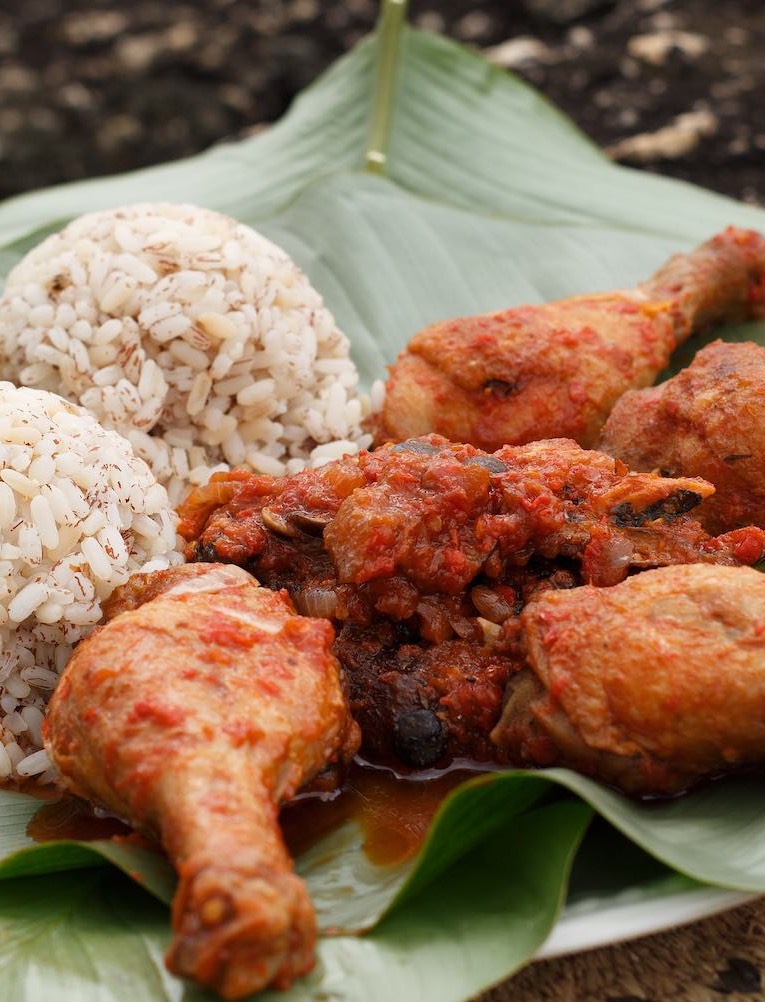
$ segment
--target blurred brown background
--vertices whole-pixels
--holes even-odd
[[[122,0],[0,0],[0,198],[66,180],[111,173],[185,156],[280,116],[294,95],[373,27],[378,8],[377,0]],[[480,49],[542,90],[598,143],[624,162],[689,179],[740,198],[765,204],[765,104],[758,99],[764,80],[765,5],[758,0],[687,0],[521,0],[472,4],[465,0],[411,0],[411,21]]]

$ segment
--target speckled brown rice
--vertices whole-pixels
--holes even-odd
[[[318,294],[285,252],[253,230],[219,213],[188,205],[142,204],[84,215],[34,248],[10,273],[0,305],[0,375],[17,383],[58,392],[86,407],[103,424],[124,434],[177,503],[189,485],[204,482],[220,465],[246,465],[265,473],[278,474],[321,463],[370,444],[360,425],[370,405],[357,390],[358,374],[349,356],[349,345]]]
[[[102,427],[91,414],[54,394],[0,382],[0,701],[0,781],[36,777],[43,782],[53,777],[40,734],[45,705],[74,646],[101,618],[101,602],[134,571],[162,568],[182,559],[176,548],[176,518],[165,490],[123,437]]]

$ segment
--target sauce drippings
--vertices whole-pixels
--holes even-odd
[[[58,840],[92,841],[132,835],[132,829],[114,817],[98,815],[89,803],[76,797],[66,794],[58,800],[43,805],[30,821],[27,827],[27,835],[36,841],[43,842]]]
[[[294,855],[299,855],[347,821],[354,820],[359,824],[364,835],[363,847],[368,859],[376,865],[394,865],[412,857],[420,847],[435,813],[446,796],[463,781],[478,774],[473,767],[457,767],[449,770],[405,777],[387,769],[380,769],[354,762],[351,767],[342,790],[331,801],[311,796],[297,797],[282,810],[281,823],[287,845]]]
[[[434,815],[445,797],[461,782],[479,774],[467,764],[439,772],[401,776],[391,770],[375,768],[361,763],[352,763],[342,790],[330,799],[317,795],[300,795],[284,807],[281,813],[282,830],[291,853],[298,856],[346,822],[357,821],[364,835],[364,851],[371,862],[377,865],[393,865],[411,858],[421,845]],[[96,813],[90,803],[65,794],[57,801],[44,803],[28,824],[27,834],[36,841],[68,840],[89,841],[101,839],[136,840],[145,845],[149,844],[118,819]]]

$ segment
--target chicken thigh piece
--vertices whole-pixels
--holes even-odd
[[[649,386],[665,367],[673,350],[696,330],[760,316],[765,312],[765,238],[756,232],[730,227],[690,253],[674,255],[653,277],[633,290],[591,295],[436,323],[415,335],[390,370],[384,407],[375,432],[377,442],[396,441],[433,432],[492,451],[506,444],[519,444],[547,438],[568,437],[591,447],[616,400],[629,388]]]
[[[679,793],[703,779],[765,759],[765,575],[750,568],[694,564],[655,569],[605,589],[586,586],[568,591],[546,591],[526,607],[520,621],[526,666],[509,679],[502,718],[491,735],[501,758],[516,765],[566,765],[634,795],[666,795]]]
[[[715,341],[698,352],[690,365],[671,379],[653,388],[627,392],[616,404],[602,432],[600,448],[636,470],[660,470],[667,476],[699,476],[715,484],[715,493],[696,508],[694,515],[711,532],[725,532],[750,523],[765,528],[765,347],[750,342],[738,343]]]
[[[331,653],[333,632],[329,622],[298,617],[286,596],[260,587],[248,573],[234,566],[202,565],[135,577],[112,603],[112,612],[125,609],[78,646],[51,701],[45,728],[45,745],[68,786],[161,841],[179,875],[172,916],[174,938],[166,960],[171,971],[212,988],[228,999],[238,999],[269,985],[284,987],[312,967],[316,932],[314,911],[303,882],[295,875],[278,826],[278,807],[329,762],[352,755],[358,744],[358,729],[347,712],[337,663]],[[149,600],[139,605],[142,578]]]

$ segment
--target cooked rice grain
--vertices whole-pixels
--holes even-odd
[[[175,549],[175,517],[166,492],[123,437],[102,427],[90,413],[54,394],[0,382],[0,699],[0,780],[40,777],[44,781],[53,775],[42,747],[41,729],[43,710],[75,643],[90,632],[101,618],[101,602],[134,571],[162,568],[182,559]]]
[[[371,442],[360,426],[370,404],[357,391],[358,374],[349,356],[349,346],[318,294],[284,251],[250,228],[216,212],[188,205],[141,204],[82,216],[32,250],[10,274],[0,305],[0,375],[17,383],[59,392],[86,407],[106,426],[125,434],[176,503],[190,484],[202,482],[220,465],[246,465],[265,473],[293,472],[311,463],[315,447],[342,441],[343,451],[354,452]]]

